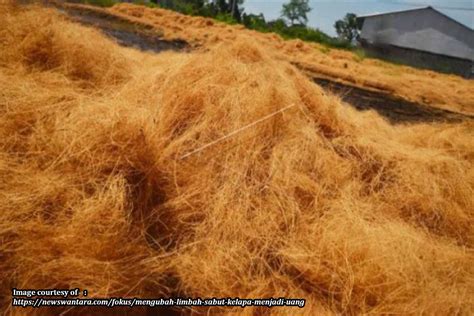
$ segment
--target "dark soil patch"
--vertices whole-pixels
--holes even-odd
[[[169,50],[178,51],[188,50],[191,48],[185,40],[164,40],[160,31],[151,26],[142,24],[134,23],[113,15],[83,8],[62,7],[60,10],[64,11],[74,20],[82,24],[94,26],[107,35],[114,38],[120,45],[137,48],[137,49],[158,52]]]
[[[370,90],[348,85],[325,78],[312,78],[315,82],[327,90],[341,97],[342,100],[359,110],[374,110],[386,118],[393,123],[441,122],[459,122],[468,119],[473,119],[472,116],[462,114],[442,109],[435,108],[425,105],[408,101],[402,98],[391,95],[382,91]]]

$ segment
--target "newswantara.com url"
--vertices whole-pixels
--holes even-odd
[[[238,306],[243,308],[247,306],[280,307],[296,307],[303,308],[306,303],[304,299],[277,298],[255,299],[225,298],[213,298],[207,299],[195,298],[165,298],[151,299],[129,298],[95,298],[97,299],[87,298],[55,299],[50,298],[12,298],[12,306],[21,307],[31,307],[38,308],[42,307],[87,306],[118,307],[167,307],[171,306],[182,307],[205,306]]]

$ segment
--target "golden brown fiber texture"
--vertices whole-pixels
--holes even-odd
[[[306,308],[210,308],[222,315],[298,315],[380,313],[389,314],[471,314],[473,310],[473,233],[474,143],[472,123],[392,126],[373,112],[357,112],[326,93],[289,63],[275,57],[244,33],[231,42],[213,46],[208,52],[148,54],[120,47],[96,31],[70,22],[52,9],[3,7],[0,11],[0,171],[0,294],[3,312],[57,314],[59,309],[11,310],[10,288],[86,288],[92,297],[128,296],[147,297],[171,296],[264,298],[282,296],[307,299]],[[296,105],[197,153],[181,158],[186,154],[290,105]],[[183,309],[183,315],[206,313],[207,309]],[[83,315],[86,311],[79,308],[68,311]],[[154,312],[168,315],[170,311],[158,309]]]

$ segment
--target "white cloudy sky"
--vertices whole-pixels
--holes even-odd
[[[333,26],[335,21],[341,18],[348,12],[352,12],[360,15],[408,9],[430,5],[473,29],[474,27],[474,0],[459,0],[457,1],[441,0],[343,0],[310,0],[310,5],[313,9],[308,16],[310,26],[316,27],[331,35],[336,35]],[[263,13],[267,20],[279,17],[282,5],[290,0],[245,0],[244,7],[246,13]]]

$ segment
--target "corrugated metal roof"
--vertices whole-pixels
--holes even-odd
[[[402,13],[406,12],[417,11],[417,10],[434,9],[430,6],[425,6],[421,7],[415,8],[400,10],[392,11],[379,13],[375,13],[371,14],[363,15],[358,16],[358,18],[362,19],[370,17],[383,15],[394,14]]]
[[[424,7],[422,8],[370,15],[359,17],[357,21],[362,30],[361,39],[369,43],[376,44],[385,44],[405,48],[428,52],[441,55],[469,60],[474,60],[474,30],[456,21],[431,7]]]
[[[372,17],[380,16],[384,15],[401,14],[409,12],[417,11],[422,10],[431,10],[445,17],[467,29],[471,31],[474,31],[473,29],[472,29],[468,26],[458,21],[438,10],[437,10],[431,6],[423,6],[423,7],[394,11],[379,13],[375,13],[366,15],[362,15],[357,17],[357,21],[360,29],[364,19]]]

